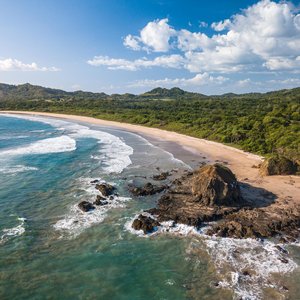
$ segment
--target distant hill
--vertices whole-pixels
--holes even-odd
[[[152,90],[145,93],[139,95],[140,97],[147,98],[175,98],[173,99],[182,98],[189,98],[187,97],[193,98],[197,97],[198,98],[206,98],[208,97],[202,94],[189,92],[188,92],[176,87],[170,89],[158,87],[159,88],[152,89]]]
[[[7,100],[55,100],[71,98],[84,99],[104,99],[109,96],[104,93],[96,93],[80,91],[71,92],[67,92],[63,90],[48,88],[35,85],[32,85],[28,83],[20,85],[15,85],[1,84],[0,82],[0,101]]]
[[[32,85],[28,83],[20,85],[12,85],[0,83],[0,101],[6,101],[4,100],[14,101],[37,100],[68,100],[66,101],[75,100],[141,100],[150,99],[157,100],[172,99],[176,100],[185,99],[185,100],[192,99],[207,99],[211,98],[220,99],[247,99],[272,98],[280,96],[293,97],[300,94],[300,88],[288,89],[263,93],[252,93],[242,94],[228,93],[221,95],[217,95],[209,96],[198,93],[188,92],[176,87],[170,89],[158,87],[140,95],[136,95],[127,93],[123,94],[116,94],[108,95],[104,93],[97,93],[82,91],[69,92],[62,90],[43,87],[42,86]]]

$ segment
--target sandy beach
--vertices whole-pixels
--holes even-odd
[[[235,173],[239,181],[256,188],[261,191],[267,191],[273,193],[276,197],[276,202],[282,202],[291,204],[294,202],[300,203],[300,176],[270,176],[264,177],[260,176],[257,168],[253,168],[253,165],[257,165],[263,161],[263,157],[258,156],[220,143],[209,141],[204,139],[200,139],[169,131],[124,123],[117,122],[98,119],[90,117],[62,114],[38,112],[10,111],[0,111],[4,113],[34,115],[52,117],[78,122],[83,122],[91,124],[110,127],[132,132],[157,141],[163,141],[175,143],[186,150],[192,153],[206,158],[213,162],[223,162]],[[255,198],[259,198],[260,194],[258,193]],[[173,149],[168,149],[171,153]]]

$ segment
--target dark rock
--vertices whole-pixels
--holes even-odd
[[[101,195],[97,195],[96,199],[93,204],[99,206],[107,205],[108,203],[109,202],[105,199],[107,198],[102,197]]]
[[[143,230],[144,234],[150,233],[154,231],[155,227],[160,226],[160,223],[154,219],[148,216],[140,215],[139,214],[138,218],[133,221],[132,226],[135,230]]]
[[[163,172],[158,175],[153,175],[153,179],[159,181],[166,180],[167,178],[168,177],[172,175],[168,172]]]
[[[91,210],[95,209],[95,208],[92,203],[91,203],[87,201],[83,201],[79,203],[78,206],[82,211],[87,212]]]
[[[276,245],[275,248],[276,248],[281,252],[285,254],[288,254],[288,251],[287,250],[283,248],[278,245]]]
[[[129,189],[131,193],[135,196],[144,196],[153,195],[161,192],[167,188],[167,186],[156,186],[148,182],[148,183],[143,186],[144,187],[139,187],[129,186]]]
[[[113,200],[114,198],[113,194],[112,196],[111,194],[109,197],[109,200]]]
[[[94,184],[99,182],[99,180],[97,179],[93,180],[89,183]]]
[[[288,259],[284,258],[285,257],[280,257],[279,260],[283,263],[287,264],[289,262]]]
[[[115,191],[115,187],[107,183],[96,184],[96,189],[98,189],[104,197],[107,197],[111,195]]]
[[[279,156],[275,156],[265,160],[261,165],[260,168],[260,174],[264,176],[275,175],[289,175],[296,174],[297,170],[297,164],[290,160],[284,157]]]

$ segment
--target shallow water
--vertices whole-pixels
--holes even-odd
[[[245,299],[281,299],[286,296],[296,300],[299,293],[299,272],[300,254],[297,246],[288,247],[289,254],[278,253],[271,242],[241,241],[209,238],[202,232],[183,226],[169,228],[167,224],[152,235],[145,236],[130,229],[130,223],[133,217],[143,209],[153,207],[158,197],[132,198],[127,191],[128,183],[140,184],[149,181],[149,177],[162,171],[176,169],[180,172],[189,168],[190,161],[183,162],[175,158],[169,153],[152,145],[146,140],[134,134],[114,129],[73,123],[50,118],[7,116],[1,115],[0,121],[0,299],[229,299],[241,297]],[[77,209],[77,204],[83,200],[93,201],[98,193],[91,181],[97,179],[114,184],[117,188],[119,196],[109,206],[101,207],[89,213],[83,213]],[[257,271],[258,275],[250,280],[240,273],[246,267]],[[283,263],[278,259],[282,256],[288,258],[288,263]],[[287,285],[289,293],[281,289]]]

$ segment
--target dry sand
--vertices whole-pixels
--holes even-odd
[[[131,132],[156,139],[176,143],[183,147],[184,149],[208,158],[213,161],[225,162],[228,166],[236,175],[239,181],[247,185],[257,188],[248,190],[248,193],[256,193],[255,198],[263,197],[265,191],[273,193],[276,197],[276,202],[283,202],[286,204],[295,202],[300,203],[300,176],[273,176],[261,177],[257,168],[253,168],[253,165],[257,165],[262,162],[263,158],[253,154],[249,153],[215,142],[209,141],[204,139],[200,139],[169,131],[124,123],[103,120],[90,117],[63,114],[36,112],[10,111],[2,111],[1,113],[25,114],[52,117],[74,121],[84,122],[92,124],[116,128]]]

